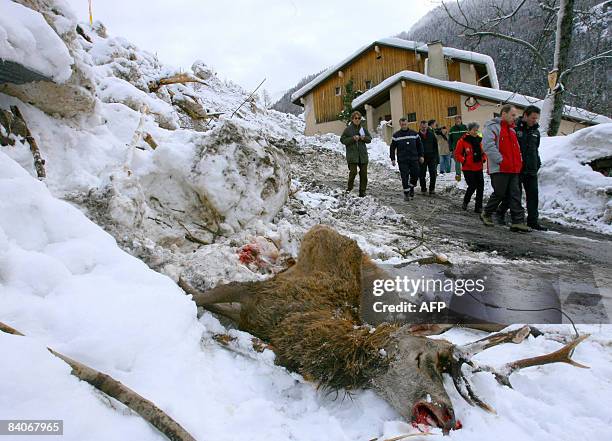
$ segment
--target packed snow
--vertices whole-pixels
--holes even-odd
[[[315,385],[273,363],[274,353],[249,350],[249,335],[222,325],[211,313],[200,311],[175,283],[181,273],[201,289],[232,281],[262,280],[279,271],[297,255],[302,234],[317,223],[329,224],[353,238],[372,258],[389,263],[405,260],[399,251],[416,245],[400,233],[420,226],[369,196],[361,199],[301,177],[314,174],[310,164],[289,164],[290,151],[311,151],[321,155],[345,152],[336,135],[303,136],[304,122],[300,118],[266,109],[239,86],[219,79],[212,68],[197,60],[188,71],[202,82],[167,85],[152,94],[149,83],[180,72],[122,38],[108,36],[102,24],[82,25],[91,42],[79,37],[70,48],[94,79],[96,100],[93,112],[62,119],[11,96],[0,94],[0,110],[18,105],[46,161],[47,180],[36,181],[29,145],[14,135],[16,145],[0,147],[0,320],[25,333],[25,337],[0,334],[1,359],[0,412],[3,418],[63,418],[65,440],[164,439],[137,415],[70,375],[70,368],[46,350],[47,346],[113,376],[162,408],[198,439],[231,440],[357,440],[383,439],[416,431],[371,391],[357,391],[351,398],[324,394]],[[530,369],[513,375],[514,390],[501,387],[487,373],[474,376],[480,394],[499,410],[496,417],[469,406],[446,384],[464,429],[450,433],[453,440],[541,440],[553,436],[559,440],[612,438],[610,415],[612,327],[581,327],[594,334],[576,350],[576,359],[593,367],[587,371],[556,365]],[[558,165],[573,169],[601,154],[589,151],[591,144],[604,152],[607,127],[571,137],[549,139],[543,150],[543,163],[554,162],[547,149],[557,145],[568,151]],[[552,351],[560,344],[542,337],[517,345],[507,345],[481,355],[482,360],[501,365],[505,361]],[[497,257],[467,250],[463,244],[449,240],[436,245],[454,262],[477,260],[495,261]],[[603,186],[584,170],[583,188],[593,188],[589,201],[595,211],[610,208],[594,188]],[[387,145],[378,137],[369,146],[371,160],[391,168]],[[219,332],[238,337],[242,355],[226,350],[211,338]],[[483,333],[455,330],[443,336],[459,343],[481,337]],[[553,219],[565,219],[575,208],[560,204],[544,212]],[[543,195],[548,185],[576,192],[568,182],[542,175]],[[585,212],[598,228],[606,218]],[[218,119],[192,117],[216,112],[223,113]],[[560,326],[550,330],[569,336],[570,329]],[[444,186],[456,186],[449,175],[441,180]],[[422,256],[423,249],[414,251],[410,258]],[[147,136],[155,141],[155,148],[144,140]]]
[[[588,164],[593,160],[612,156],[612,122],[580,130],[571,135],[547,138],[543,138],[540,150],[542,166],[539,172],[540,209],[542,215],[551,219],[584,228],[591,228],[612,235],[612,178],[593,170]]]
[[[0,0],[0,54],[0,59],[17,63],[58,82],[63,82],[71,76],[72,72],[71,67],[73,60],[64,42],[47,23],[40,13],[10,0]]]

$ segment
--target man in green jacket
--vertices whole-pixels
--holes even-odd
[[[372,139],[365,125],[361,125],[362,116],[360,112],[356,111],[351,116],[351,121],[341,136],[341,143],[346,146],[346,155],[349,171],[347,191],[350,192],[354,186],[354,181],[357,174],[357,168],[359,168],[359,196],[362,197],[366,196],[368,155],[366,144],[370,143]]]
[[[454,159],[454,150],[459,139],[468,131],[467,126],[462,123],[462,117],[458,114],[455,118],[455,124],[451,128],[448,135],[448,141],[451,155]],[[461,180],[461,164],[455,160],[455,170],[456,174],[455,178],[456,182]]]

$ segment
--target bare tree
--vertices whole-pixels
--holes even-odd
[[[501,7],[493,4],[494,16],[482,19],[477,26],[473,21],[473,17],[469,17],[462,8],[460,0],[455,0],[455,12],[451,12],[446,2],[442,2],[442,6],[450,19],[463,30],[461,36],[479,41],[484,38],[495,38],[505,40],[523,46],[531,53],[535,64],[547,77],[548,83],[548,89],[545,96],[541,121],[541,131],[551,136],[558,134],[564,107],[564,93],[568,92],[564,82],[568,79],[571,73],[596,61],[612,58],[612,50],[604,50],[594,55],[589,56],[570,65],[570,48],[575,27],[577,23],[574,17],[578,14],[584,14],[589,12],[575,10],[575,0],[559,0],[558,4],[549,0],[540,0],[539,5],[543,13],[549,16],[548,22],[557,21],[554,30],[547,27],[543,29],[537,41],[530,42],[511,33],[506,33],[500,30],[500,25],[513,19],[525,4],[527,0],[519,0],[510,12],[506,11]],[[546,43],[546,35],[552,31],[555,35],[555,45],[552,66],[547,60],[543,50]]]
[[[263,89],[261,92],[261,99],[263,104],[266,109],[269,109],[272,105],[272,99],[269,93],[266,89]]]

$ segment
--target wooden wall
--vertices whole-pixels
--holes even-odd
[[[458,61],[452,61],[447,63],[449,81],[461,81],[460,66],[460,62]]]
[[[344,75],[340,78],[337,72],[316,87],[313,91],[313,97],[316,122],[321,123],[337,120],[338,113],[342,111],[343,107],[342,95],[336,97],[335,92],[336,87],[341,87],[344,94],[344,86],[352,77],[354,90],[366,91],[366,80],[370,80],[372,88],[393,74],[405,70],[410,70],[423,73],[425,56],[421,54],[421,59],[417,60],[414,51],[379,45],[381,58],[377,59],[377,55],[373,46],[346,66],[341,69]]]
[[[420,83],[405,81],[406,87],[402,88],[403,107],[404,115],[411,113],[416,112],[417,124],[411,127],[418,126],[419,121],[424,120],[437,119],[439,126],[451,127],[454,118],[448,116],[448,107],[457,107],[458,114],[461,114],[461,97],[460,93],[447,90]]]

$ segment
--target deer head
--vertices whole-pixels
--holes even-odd
[[[390,344],[384,349],[393,360],[388,370],[382,375],[372,380],[373,388],[403,417],[417,427],[424,425],[440,428],[446,435],[451,430],[461,428],[461,422],[456,419],[452,404],[443,384],[443,374],[449,374],[458,392],[471,405],[478,406],[489,413],[495,413],[494,409],[478,397],[468,378],[470,373],[483,372],[491,372],[502,386],[512,387],[508,377],[520,368],[559,362],[567,363],[580,368],[588,368],[571,359],[571,352],[589,335],[583,335],[574,339],[553,353],[524,359],[509,363],[501,368],[496,369],[489,366],[479,366],[471,359],[474,355],[496,345],[507,343],[520,344],[533,331],[528,325],[511,331],[497,333],[465,345],[454,345],[445,340],[433,339],[414,335],[410,326],[404,326],[391,336]]]
[[[422,424],[441,428],[445,434],[460,427],[460,423],[456,420],[451,401],[443,385],[443,374],[447,369],[453,355],[454,345],[444,340],[438,340],[412,335],[408,326],[403,326],[391,336],[389,344],[385,349],[387,356],[393,358],[389,368],[384,374],[372,380],[373,389],[377,391],[400,415],[415,426]]]

